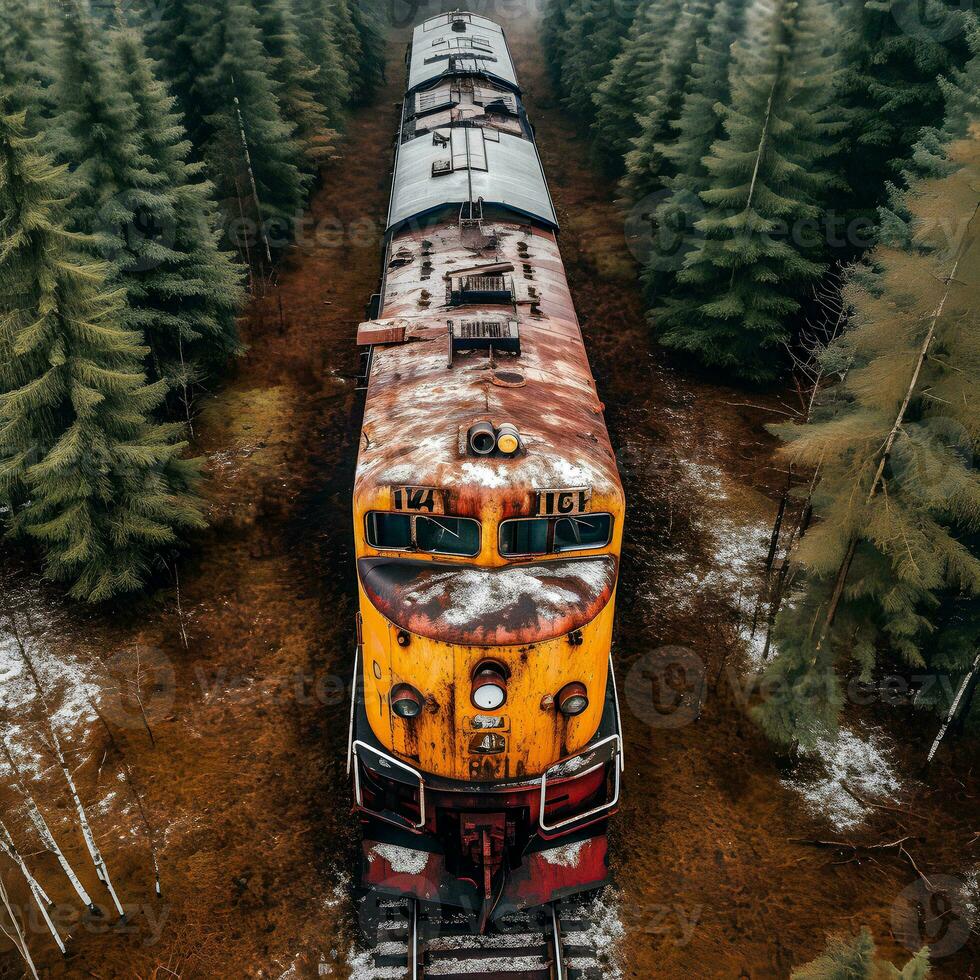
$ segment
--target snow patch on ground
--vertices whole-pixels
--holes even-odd
[[[902,787],[895,770],[885,735],[880,730],[872,729],[863,734],[847,729],[841,729],[836,737],[821,739],[800,765],[801,772],[783,780],[783,784],[800,794],[807,809],[815,815],[824,817],[839,831],[857,826],[874,811],[855,797],[872,802],[893,801]],[[813,775],[813,766],[819,771]]]
[[[604,980],[622,980],[623,974],[619,958],[619,951],[626,934],[626,928],[621,918],[618,896],[610,889],[606,889],[599,897],[585,905],[580,910],[582,918],[591,923],[588,929],[576,935],[575,944],[595,952],[602,966]]]
[[[677,608],[688,609],[695,607],[697,598],[705,593],[725,596],[738,610],[742,624],[741,637],[747,664],[751,672],[761,667],[765,638],[765,625],[760,624],[755,633],[751,634],[751,622],[762,583],[760,576],[768,550],[772,526],[771,518],[747,517],[741,520],[730,514],[720,505],[730,499],[723,471],[718,467],[690,460],[681,460],[680,465],[685,477],[679,483],[679,493],[700,495],[707,504],[706,512],[709,516],[699,529],[705,536],[708,558],[704,568],[685,572],[674,579],[672,601]]]
[[[50,759],[33,748],[39,743],[34,731],[43,731],[44,722],[41,710],[41,699],[21,652],[21,643],[36,669],[58,738],[69,743],[96,718],[91,704],[98,701],[101,690],[82,661],[56,640],[60,639],[58,627],[47,616],[45,610],[32,603],[30,609],[21,611],[19,602],[16,634],[6,620],[0,618],[0,709],[5,721],[3,731],[16,762],[29,776],[36,776],[49,765]]]

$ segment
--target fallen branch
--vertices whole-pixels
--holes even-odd
[[[794,838],[788,838],[789,842],[802,844],[810,846],[843,850],[849,849],[853,852],[874,852],[893,851],[908,862],[912,868],[931,892],[936,890],[929,878],[920,870],[914,858],[904,845],[913,837],[906,836],[895,841],[887,843],[871,844],[853,843],[842,841],[830,841],[814,839]]]

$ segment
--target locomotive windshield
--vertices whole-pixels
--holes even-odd
[[[506,557],[539,555],[578,550],[591,550],[605,547],[611,539],[612,519],[610,514],[592,514],[558,518],[540,518],[509,520],[502,523],[500,529],[500,553]]]
[[[419,551],[430,553],[471,557],[480,552],[480,522],[470,519],[447,516],[410,515],[380,512],[372,512],[367,515],[366,528],[368,545],[382,550]]]

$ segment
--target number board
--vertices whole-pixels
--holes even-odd
[[[392,508],[396,511],[433,514],[445,514],[443,491],[435,488],[408,486],[392,487]]]
[[[565,489],[550,489],[537,491],[537,515],[546,517],[571,515],[583,513],[588,508],[591,497],[591,488],[567,488]]]

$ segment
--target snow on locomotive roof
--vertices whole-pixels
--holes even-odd
[[[499,205],[556,229],[558,224],[544,172],[534,143],[524,138],[493,130],[457,127],[436,130],[403,144],[399,149],[394,176],[388,223],[389,232],[410,220],[449,206],[482,199],[485,205]]]
[[[457,72],[466,71],[484,73],[497,79],[514,88],[518,88],[515,68],[502,28],[487,18],[466,12],[458,12],[433,17],[416,27],[413,37],[409,70],[409,92],[451,71]]]

